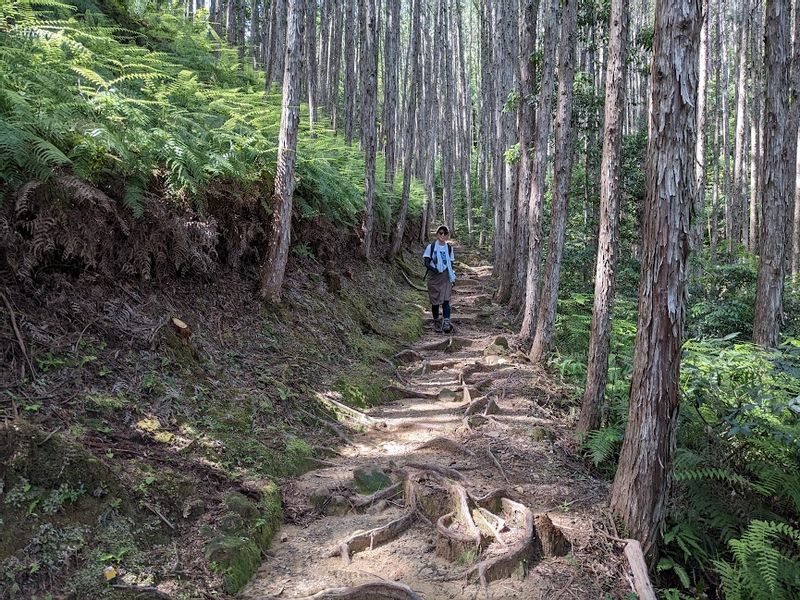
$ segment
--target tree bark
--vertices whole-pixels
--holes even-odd
[[[700,38],[698,84],[697,130],[697,138],[695,146],[695,185],[696,195],[693,203],[691,236],[690,241],[692,250],[698,250],[702,245],[703,220],[702,216],[705,199],[706,160],[705,151],[706,138],[705,134],[706,126],[706,97],[708,73],[708,5],[707,0],[701,3],[702,21]]]
[[[410,46],[409,57],[411,69],[409,92],[406,99],[406,118],[405,122],[402,197],[400,211],[394,231],[389,255],[393,257],[399,254],[405,230],[409,201],[410,186],[412,171],[412,161],[414,150],[418,93],[421,77],[419,59],[420,31],[420,0],[412,0],[409,48]]]
[[[621,149],[623,114],[626,104],[626,61],[628,42],[628,0],[613,0],[611,7],[608,52],[605,85],[605,112],[600,191],[600,223],[595,274],[594,300],[590,341],[588,355],[586,384],[579,418],[576,429],[581,433],[600,428],[601,412],[607,381],[616,268],[619,242],[619,202],[621,191]]]
[[[528,204],[530,193],[530,148],[534,132],[534,118],[533,103],[535,77],[533,59],[536,48],[536,34],[538,10],[538,0],[523,0],[520,13],[520,36],[518,61],[519,69],[519,107],[517,113],[517,134],[519,146],[517,210],[516,231],[516,242],[513,250],[514,276],[510,304],[511,310],[517,310],[524,305],[527,267],[528,231]]]
[[[305,55],[307,59],[305,62],[307,83],[309,114],[309,129],[312,135],[317,121],[317,109],[318,87],[317,81],[318,70],[316,46],[316,12],[317,4],[316,0],[307,0],[306,12]]]
[[[572,116],[577,38],[577,0],[564,0],[563,5],[561,40],[561,53],[558,66],[559,80],[559,92],[555,132],[555,150],[553,184],[552,214],[547,257],[542,289],[542,301],[539,306],[537,325],[530,356],[532,362],[544,362],[549,351],[554,333],[561,265],[565,236],[568,205],[568,197],[573,155],[573,129]]]
[[[386,0],[386,18],[384,56],[384,94],[382,127],[384,134],[385,171],[384,175],[389,191],[393,189],[396,165],[397,114],[398,92],[398,58],[400,50],[400,0]]]
[[[344,0],[346,4],[344,23],[344,50],[345,68],[344,91],[344,134],[346,143],[350,146],[354,137],[355,119],[356,80],[355,59],[355,37],[354,33],[356,29],[354,20],[355,8],[355,0]]]
[[[639,311],[628,422],[611,496],[611,509],[634,538],[640,541],[646,553],[654,547],[664,517],[669,495],[675,446],[679,398],[678,389],[682,337],[684,322],[685,271],[689,248],[690,209],[694,198],[694,156],[700,11],[699,0],[656,0],[651,90],[650,138],[646,168],[647,187],[643,237],[643,251],[639,295]]]
[[[765,36],[766,92],[765,101],[764,152],[764,200],[761,233],[760,255],[754,322],[754,342],[767,349],[778,346],[781,325],[783,321],[782,300],[786,263],[785,258],[791,176],[790,153],[789,145],[797,143],[797,131],[789,131],[789,96],[790,44],[789,29],[791,10],[790,0],[771,0],[766,6]]]
[[[363,253],[367,260],[372,259],[374,228],[374,213],[373,208],[375,192],[376,130],[377,76],[376,21],[375,0],[362,0],[361,7],[361,26],[362,30],[361,59],[361,66],[363,77],[361,120],[363,147],[365,158],[365,196],[363,229]]]
[[[555,52],[558,45],[558,35],[556,25],[558,18],[558,0],[546,0],[543,13],[544,31],[540,89],[535,122],[535,132],[531,165],[530,193],[528,211],[528,252],[524,310],[520,336],[524,344],[531,341],[535,333],[539,295],[540,254],[542,231],[542,223],[548,143],[552,118],[552,100],[555,83]]]
[[[747,229],[746,220],[746,209],[745,144],[746,140],[745,123],[747,116],[747,58],[748,20],[747,0],[743,0],[739,36],[740,34],[738,53],[736,121],[734,153],[733,194],[730,200],[733,204],[731,213],[729,252],[733,252],[734,245],[744,243]]]
[[[281,289],[287,261],[291,234],[291,220],[294,188],[297,136],[298,132],[300,95],[303,54],[304,5],[306,0],[289,0],[286,53],[283,87],[283,99],[274,192],[272,202],[272,219],[265,262],[262,267],[260,292],[262,298],[274,302],[280,302]]]

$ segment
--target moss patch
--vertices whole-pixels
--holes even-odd
[[[270,482],[263,485],[261,492],[261,499],[256,503],[245,496],[236,492],[225,494],[225,505],[230,510],[229,515],[235,515],[238,519],[227,519],[227,525],[223,528],[221,523],[206,546],[206,557],[213,569],[223,576],[225,592],[235,594],[248,582],[260,565],[262,552],[266,550],[278,529],[282,520],[282,514],[279,491],[276,485]]]

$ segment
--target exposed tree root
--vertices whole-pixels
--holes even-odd
[[[404,480],[402,480],[382,490],[380,490],[371,495],[360,499],[354,505],[354,509],[358,511],[367,509],[375,503],[381,500],[392,498],[402,493],[405,484]]]
[[[468,579],[478,579],[484,587],[491,581],[512,576],[519,569],[524,569],[525,565],[537,558],[537,552],[534,544],[536,533],[533,514],[527,507],[506,498],[501,498],[503,513],[510,522],[515,522],[519,529],[518,540],[497,555],[484,559],[467,572]]]
[[[402,385],[393,384],[388,387],[391,390],[398,393],[403,398],[412,398],[435,399],[439,399],[439,393],[430,392],[409,388]]]
[[[397,583],[383,582],[375,582],[354,587],[344,588],[332,588],[321,591],[311,596],[302,597],[294,600],[424,600],[424,598],[405,585]],[[277,600],[276,596],[265,600]]]
[[[444,437],[437,437],[419,446],[416,450],[427,449],[436,449],[443,450],[458,454],[474,457],[475,453],[452,439]]]
[[[394,355],[394,359],[399,362],[404,364],[411,363],[424,360],[424,358],[419,352],[412,350],[403,350]]]
[[[473,343],[471,339],[451,336],[442,340],[419,347],[419,350],[426,351],[436,351],[453,352],[468,347]]]
[[[333,556],[340,555],[345,563],[349,564],[351,555],[358,552],[368,549],[372,549],[376,546],[392,540],[398,537],[408,529],[413,523],[417,516],[415,512],[411,511],[401,517],[390,522],[380,527],[367,531],[354,533],[340,544],[338,547],[332,550],[329,556]]]
[[[477,414],[483,414],[484,416],[490,414],[498,414],[500,410],[494,399],[489,396],[483,396],[475,400],[468,405],[464,412],[464,416],[467,417]]]
[[[510,484],[510,481],[504,469],[499,461],[492,451],[491,445],[487,445],[487,448],[486,448],[488,456],[492,459],[493,462],[500,472],[503,478],[507,484]]]
[[[316,397],[318,401],[335,412],[340,414],[346,418],[362,426],[369,427],[385,427],[385,423],[368,416],[364,413],[346,405],[331,397],[331,394],[323,394],[317,393]]]
[[[467,493],[461,485],[451,483],[449,491],[453,507],[452,511],[439,517],[436,524],[437,536],[436,551],[439,556],[451,561],[456,560],[467,552],[472,552],[476,555],[480,552],[483,542],[483,538],[480,528],[476,525],[472,516]]]
[[[401,272],[404,278],[409,285],[414,289],[419,291],[426,292],[428,288],[420,286],[414,283],[402,269],[401,268]]]
[[[454,469],[438,465],[418,463],[413,462],[411,463],[406,463],[406,466],[417,470],[431,472],[455,480],[460,481],[464,481],[464,476],[456,470]]]

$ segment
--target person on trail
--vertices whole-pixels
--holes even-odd
[[[453,247],[446,242],[450,232],[447,226],[443,225],[437,229],[435,241],[431,242],[424,251],[423,258],[427,271],[427,286],[434,322],[434,330],[438,333],[443,332],[449,334],[452,330],[450,301],[452,290],[456,277],[453,267]],[[442,310],[442,318],[440,318],[440,306]]]

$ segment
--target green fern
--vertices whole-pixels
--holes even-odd
[[[800,593],[800,531],[787,523],[755,520],[748,525],[741,538],[730,540],[729,544],[735,562],[718,561],[717,565],[722,579],[722,586],[727,600],[752,599],[750,600],[773,599],[781,600],[797,598]]]

